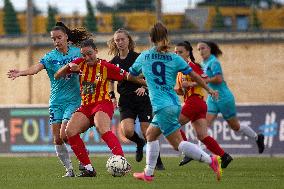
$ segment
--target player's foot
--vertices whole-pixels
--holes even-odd
[[[135,157],[137,162],[138,162],[142,161],[143,157],[143,147],[145,146],[145,142],[143,140],[143,143],[139,143],[137,144],[136,155]]]
[[[139,173],[135,173],[134,172],[133,177],[139,180],[142,180],[146,182],[152,182],[154,180],[154,176],[149,176],[145,175],[145,172],[144,171]]]
[[[79,170],[81,171],[85,170],[85,169],[84,165],[80,162],[79,163]]]
[[[188,163],[193,160],[192,158],[185,156],[184,157],[181,161],[180,160],[179,166],[182,166]]]
[[[224,154],[221,158],[221,168],[226,168],[230,163],[233,159],[228,153],[224,153]]]
[[[67,173],[61,177],[75,177],[74,171],[73,170],[69,170],[65,172]]]
[[[262,134],[258,134],[257,140],[256,141],[258,148],[260,154],[263,153],[265,147],[264,144],[264,135]]]
[[[220,181],[222,176],[221,160],[220,156],[215,156],[215,155],[211,157],[212,163],[211,162],[210,166],[215,173],[218,181]]]
[[[161,170],[159,171],[164,170],[165,170],[164,164],[161,162],[159,163],[157,163],[155,169],[157,170]]]
[[[81,173],[76,177],[96,177],[96,172],[94,168],[93,171],[90,171],[85,169],[81,171]]]

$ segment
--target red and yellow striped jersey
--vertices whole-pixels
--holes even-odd
[[[71,62],[76,63],[80,68],[79,79],[80,77],[80,88],[82,101],[81,104],[84,105],[90,104],[105,100],[111,100],[109,94],[109,89],[110,81],[113,80],[121,81],[126,76],[127,72],[119,68],[114,65],[107,62],[106,60],[98,59],[98,63],[97,63],[92,66],[88,66],[83,58],[79,58]]]
[[[185,90],[184,99],[185,102],[186,100],[186,99],[192,95],[198,95],[202,97],[204,97],[205,96],[203,88],[200,86],[198,85],[194,87],[190,87]],[[194,82],[189,75],[185,75],[180,72],[179,71],[177,78],[178,89],[182,89],[182,83],[183,81]],[[192,69],[203,78],[205,78],[207,77],[204,73],[201,67],[198,65],[194,63],[190,62],[189,64]]]

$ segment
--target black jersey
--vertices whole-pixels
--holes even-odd
[[[140,54],[133,51],[130,51],[125,59],[121,59],[118,54],[117,56],[116,56],[109,62],[115,65],[128,72],[130,67],[133,65],[136,59],[139,55]],[[137,94],[133,91],[136,91],[138,87],[139,89],[141,86],[141,85],[129,81],[123,80],[124,81],[119,81],[117,86],[117,90],[120,95],[135,95]]]

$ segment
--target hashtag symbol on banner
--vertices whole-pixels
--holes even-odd
[[[259,129],[261,130],[265,137],[264,141],[266,146],[267,145],[270,149],[272,147],[273,143],[273,139],[274,137],[277,133],[278,124],[275,122],[276,118],[276,115],[273,111],[270,116],[268,113],[266,116],[265,124],[260,126]]]
[[[9,129],[5,128],[4,120],[0,120],[0,133],[1,141],[2,143],[6,143],[6,135],[5,134],[8,130]]]

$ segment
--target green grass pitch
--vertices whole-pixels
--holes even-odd
[[[255,157],[245,158],[235,158],[225,171],[224,169],[222,180],[219,182],[216,181],[215,176],[209,167],[205,164],[197,162],[190,162],[187,166],[179,167],[178,164],[181,157],[162,157],[166,168],[166,171],[155,171],[155,181],[151,183],[146,183],[134,179],[131,174],[135,171],[142,171],[145,164],[145,160],[139,163],[135,162],[134,158],[126,156],[132,167],[132,172],[124,177],[113,177],[106,172],[105,164],[108,157],[104,156],[95,157],[91,156],[92,161],[98,173],[96,178],[60,178],[64,174],[64,170],[56,157],[0,157],[0,189],[78,189],[108,189],[145,189],[157,188],[166,189],[207,189],[211,188],[218,189],[254,189],[252,188],[263,189],[284,188],[284,158]],[[75,170],[77,174],[78,162],[73,157],[73,163],[76,168]]]

